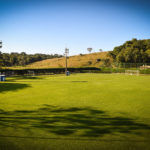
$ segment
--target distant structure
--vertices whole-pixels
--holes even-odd
[[[87,49],[90,54],[93,49],[91,48],[87,48]]]
[[[2,48],[2,41],[0,41],[0,48]]]
[[[69,49],[67,48],[65,48],[65,53],[66,63],[65,72],[66,74],[68,70],[67,67],[67,58],[69,53]]]
[[[98,50],[101,52],[104,50],[100,49]]]

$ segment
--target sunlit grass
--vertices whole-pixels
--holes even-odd
[[[113,74],[74,74],[70,76],[60,75],[43,76],[23,77],[16,77],[8,78],[6,82],[0,83],[0,135],[5,136],[0,138],[0,146],[8,145],[9,148],[14,147],[21,147],[21,149],[48,149],[48,147],[52,147],[54,149],[72,149],[111,149],[112,147],[115,149],[145,149],[149,147],[150,129],[150,108],[149,110],[150,102],[149,98],[150,96],[150,76],[141,76]]]

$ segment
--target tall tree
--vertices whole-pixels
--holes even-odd
[[[109,52],[109,54],[114,60],[115,61],[119,62],[132,63],[150,63],[150,39],[144,40],[131,39],[133,40],[129,41],[128,41],[123,44],[123,45],[116,47],[115,47],[113,51]]]

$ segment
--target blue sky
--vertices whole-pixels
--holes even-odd
[[[93,47],[93,52],[97,52],[99,49],[103,49],[104,51],[113,50],[114,47],[120,45],[126,41],[133,38],[142,39],[146,39],[150,38],[150,29],[149,31],[150,23],[150,9],[149,11],[150,2],[145,0],[119,0],[53,0],[0,0],[0,38],[3,42],[3,48],[0,50],[3,52],[21,52],[23,51],[27,53],[44,53],[48,54],[55,53],[63,54],[66,45],[70,50],[70,55],[73,55],[81,53],[87,53],[87,47]]]

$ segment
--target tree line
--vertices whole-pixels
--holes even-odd
[[[17,53],[16,52],[10,53],[4,53],[0,52],[0,66],[5,66],[9,67],[14,66],[22,66],[27,65],[34,62],[43,60],[47,59],[58,58],[62,57],[62,55],[56,54],[39,54],[41,53],[33,54],[26,54],[25,52]]]
[[[133,39],[130,41],[126,41],[123,45],[115,47],[112,52],[111,50],[109,53],[109,54],[114,60],[114,61],[118,62],[127,63],[150,63],[150,39],[145,40],[141,40]]]

